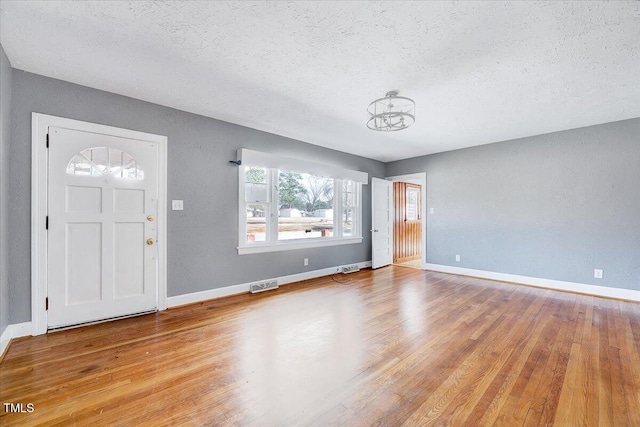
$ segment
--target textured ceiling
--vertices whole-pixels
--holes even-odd
[[[245,2],[3,1],[0,5],[1,42],[14,68],[121,94],[379,160],[387,161],[640,116],[640,2]],[[366,129],[368,103],[394,89],[416,101],[416,125],[397,133],[379,133]]]

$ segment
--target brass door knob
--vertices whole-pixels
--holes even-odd
[[[154,240],[153,238],[149,238],[148,240],[147,238],[147,242],[146,240],[147,245],[152,245],[154,244]]]
[[[148,215],[147,218],[148,221],[153,221],[154,219],[155,218],[151,215]]]

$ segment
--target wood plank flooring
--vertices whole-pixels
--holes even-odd
[[[389,267],[337,277],[348,283],[337,283],[329,277],[306,281],[261,294],[235,296],[182,307],[154,314],[14,341],[0,366],[0,402],[34,404],[32,413],[0,412],[0,425],[187,426],[372,426],[491,426],[640,426],[640,304],[398,267]]]

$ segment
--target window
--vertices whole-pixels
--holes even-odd
[[[265,242],[267,239],[267,228],[268,224],[266,220],[267,215],[270,211],[268,180],[268,171],[266,168],[254,167],[247,167],[245,173],[245,188],[247,241],[252,241]]]
[[[420,203],[420,186],[413,185],[411,184],[407,184],[406,193],[406,207],[405,205],[406,219],[408,221],[416,221],[420,220],[420,212],[421,208]]]
[[[270,156],[260,152],[258,157],[253,159],[256,163],[245,165],[246,157],[240,167],[240,230],[238,250],[240,254],[273,251],[361,242],[361,200],[362,172],[352,172],[354,179],[346,174],[309,162],[277,158],[281,165],[276,165]]]
[[[354,232],[356,231],[356,219],[359,214],[360,197],[357,184],[352,181],[343,181],[342,184],[343,187],[342,192],[342,226],[343,236],[355,236]]]
[[[290,240],[334,237],[333,199],[334,187],[334,180],[330,178],[317,176],[305,173],[285,171],[278,171],[278,240]]]
[[[119,178],[140,180],[144,179],[144,172],[139,166],[134,158],[125,152],[117,149],[104,147],[94,147],[82,151],[74,156],[68,164],[66,172],[69,175],[94,176],[101,176],[108,175]]]

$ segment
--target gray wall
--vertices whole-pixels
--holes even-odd
[[[185,211],[168,211],[168,295],[173,296],[344,264],[370,260],[371,241],[367,232],[363,244],[239,256],[236,249],[238,243],[237,168],[227,162],[235,158],[237,148],[247,148],[338,165],[367,172],[372,176],[384,177],[384,163],[331,150],[251,129],[118,95],[28,73],[13,69],[13,122],[11,138],[9,195],[12,201],[9,216],[12,250],[10,254],[11,311],[10,322],[16,323],[30,320],[30,209],[31,113],[36,112],[168,136],[168,199],[184,199]],[[363,200],[364,231],[370,228],[370,192],[365,190]],[[303,267],[303,257],[309,257],[309,267]]]
[[[7,225],[8,213],[8,171],[11,101],[11,78],[12,72],[10,64],[2,46],[0,44],[0,335],[4,332],[9,322],[9,294],[8,271],[8,229]]]
[[[427,206],[435,210],[434,215],[427,215],[427,259],[429,263],[611,287],[640,290],[640,118],[503,142],[389,163],[386,170],[388,176],[427,171]],[[604,269],[604,279],[593,279],[594,268]],[[461,254],[461,262],[455,262],[455,254]]]
[[[241,256],[237,255],[237,168],[228,164],[238,148],[250,148],[362,170],[376,177],[427,171],[427,206],[435,208],[435,214],[427,216],[427,259],[430,263],[606,286],[640,290],[640,118],[482,146],[385,164],[165,107],[16,70],[10,74],[7,58],[2,52],[2,133],[1,148],[0,271],[0,327],[30,320],[30,206],[31,112],[37,112],[164,135],[169,137],[168,174],[168,199],[184,199],[185,211],[168,211],[168,296],[178,295],[370,259],[371,242],[366,232],[364,244]],[[363,203],[364,230],[370,229],[370,191],[366,186]],[[593,268],[605,269],[605,279],[593,279]],[[311,259],[308,268],[301,265],[304,257]],[[455,254],[462,255],[459,263],[454,261]],[[6,259],[9,241],[11,250]]]

